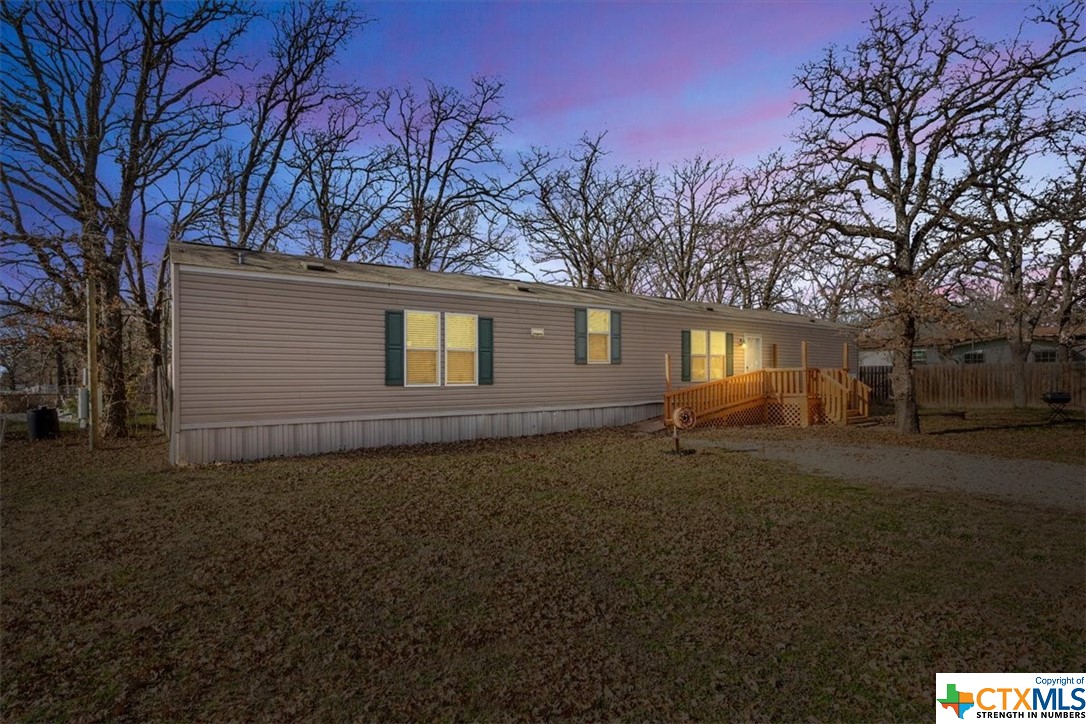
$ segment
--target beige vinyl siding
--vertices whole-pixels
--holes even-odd
[[[680,332],[684,329],[715,329],[763,336],[763,359],[768,366],[770,345],[777,344],[780,366],[799,366],[801,339],[808,339],[810,365],[840,367],[843,332],[806,322],[745,321],[741,310],[674,314],[613,308],[622,312],[622,361],[616,365],[575,365],[573,306],[533,302],[528,292],[523,299],[479,298],[288,279],[207,274],[189,267],[177,267],[177,388],[175,392],[182,428],[239,423],[281,423],[294,420],[355,419],[602,405],[636,404],[663,399],[663,354],[670,353],[672,385],[680,387]],[[389,309],[471,314],[494,319],[494,384],[432,387],[389,387],[384,384],[384,312]],[[742,372],[742,350],[735,345],[735,371]],[[544,328],[543,337],[532,337],[532,328]]]

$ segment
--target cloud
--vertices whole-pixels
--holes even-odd
[[[464,88],[473,74],[497,75],[506,81],[505,110],[514,117],[512,146],[570,145],[583,133],[610,131],[607,141],[621,160],[670,161],[702,149],[740,157],[767,151],[785,143],[794,121],[788,118],[794,98],[792,79],[800,65],[819,56],[828,44],[848,45],[864,34],[871,5],[861,2],[770,2],[636,3],[610,2],[502,3],[377,3],[366,7],[379,20],[364,31],[341,64],[341,72],[364,85],[374,86],[431,80]],[[1014,4],[996,4],[1002,12],[983,13],[1017,23],[1022,11]]]
[[[741,159],[754,153],[770,150],[786,141],[786,130],[790,125],[789,114],[794,106],[792,93],[749,105],[724,107],[716,111],[696,114],[662,114],[654,118],[633,123],[615,137],[615,144],[623,149],[624,154],[663,161],[674,161],[702,152]]]

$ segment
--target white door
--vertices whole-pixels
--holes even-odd
[[[762,360],[762,339],[760,336],[744,335],[744,372],[748,373],[762,369],[763,365]]]

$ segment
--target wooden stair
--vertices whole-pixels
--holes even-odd
[[[878,423],[866,416],[861,410],[854,408],[847,409],[845,426],[864,427],[873,426]]]

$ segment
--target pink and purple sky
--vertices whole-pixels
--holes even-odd
[[[532,144],[567,148],[584,133],[608,132],[606,143],[617,161],[670,163],[702,151],[734,158],[746,164],[784,144],[795,122],[789,116],[797,96],[792,78],[802,63],[818,58],[829,44],[850,45],[863,35],[872,4],[857,0],[815,1],[717,2],[545,2],[367,3],[364,9],[376,19],[354,41],[341,60],[339,71],[368,88],[432,81],[464,88],[473,74],[496,75],[506,82],[505,110],[514,117],[513,133],[504,144],[514,149]],[[939,15],[960,11],[983,38],[998,39],[1012,36],[1028,12],[1028,3],[997,0],[965,2],[937,0],[934,7]]]

